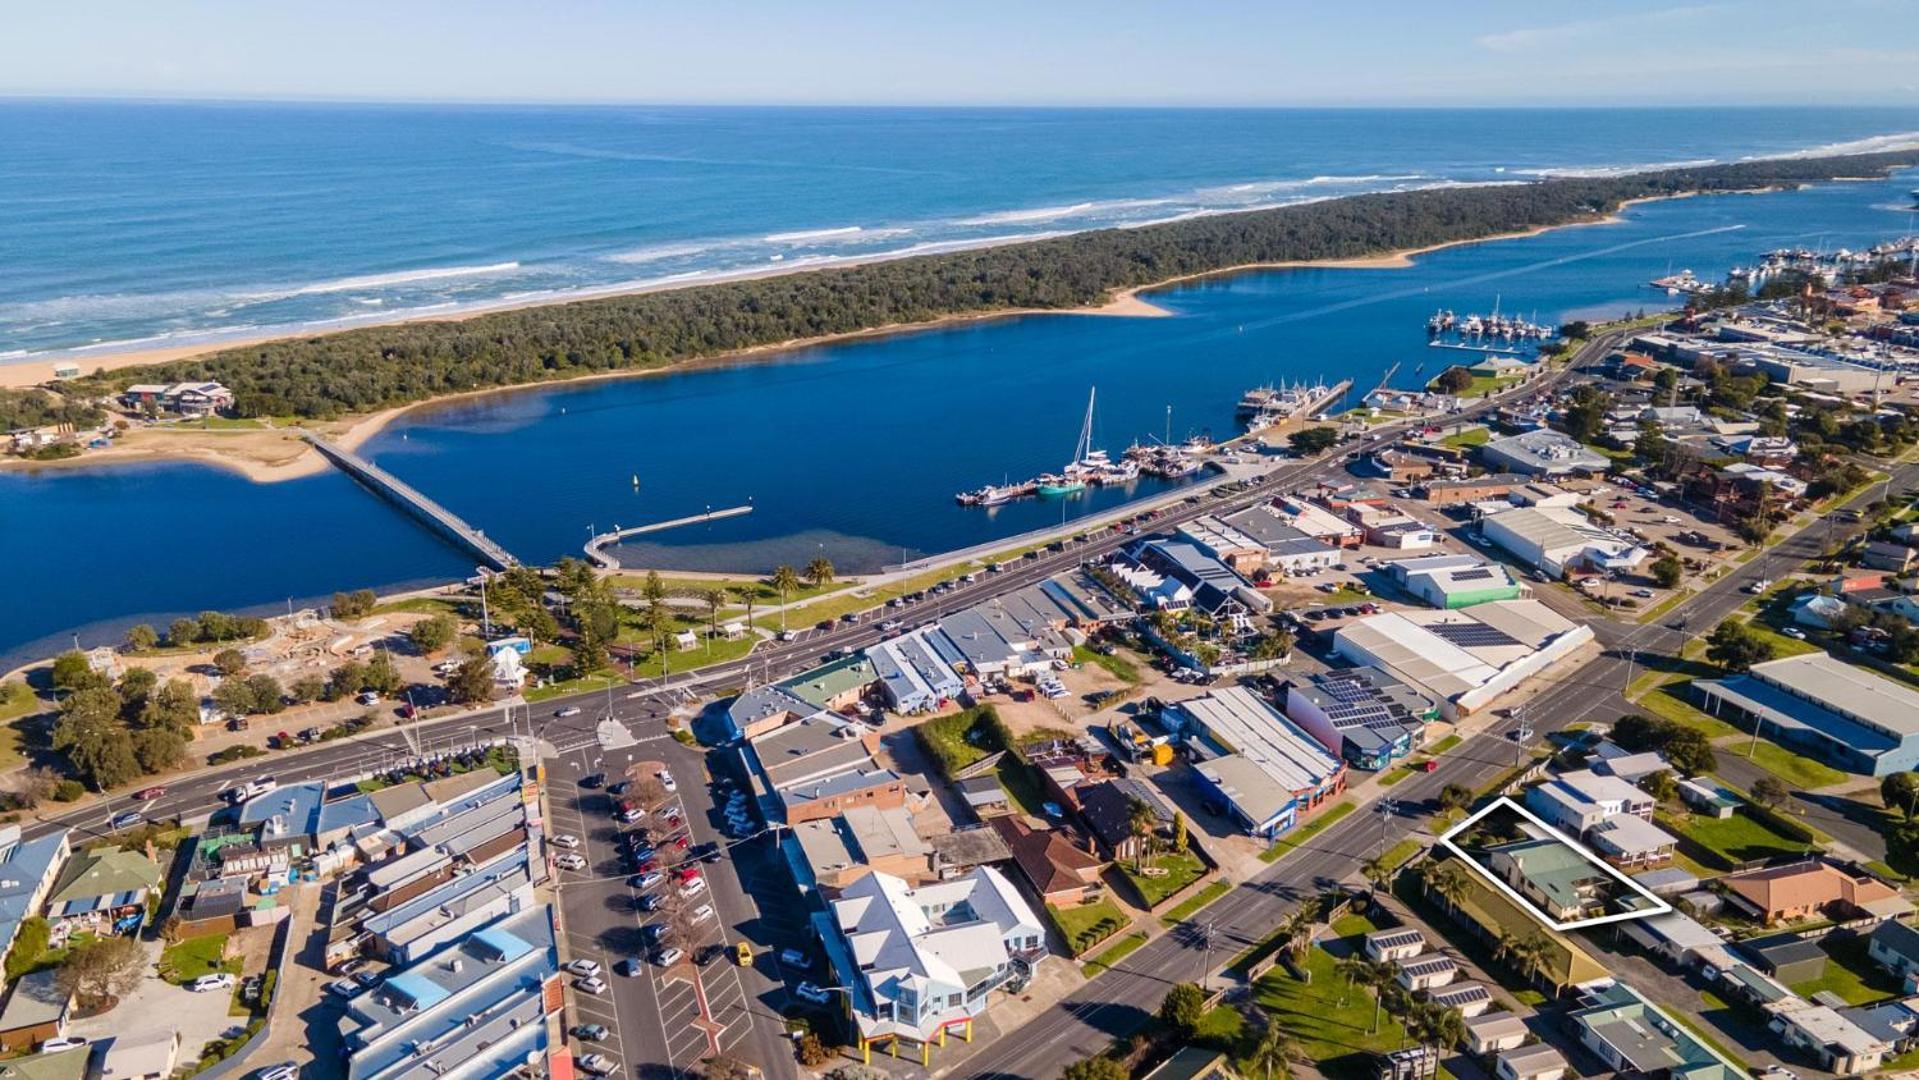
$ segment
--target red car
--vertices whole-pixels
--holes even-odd
[[[676,880],[681,884],[686,884],[700,877],[700,872],[696,867],[688,866],[684,866],[675,871]]]
[[[151,801],[161,798],[166,793],[166,788],[161,786],[155,786],[143,789],[135,793],[133,797],[135,801]]]
[[[685,833],[673,839],[672,846],[677,849],[682,851],[686,849],[689,842],[689,838]]]
[[[642,874],[650,873],[658,869],[658,863],[657,859],[648,859],[637,865],[636,872]]]

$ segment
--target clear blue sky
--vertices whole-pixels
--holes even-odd
[[[0,39],[0,94],[461,101],[944,104],[1432,105],[1809,103],[1919,105],[1919,4],[1906,0],[1745,0],[1723,3],[1546,3],[1511,0],[1185,0],[1024,0],[673,0],[329,0],[301,3],[248,0],[89,0],[10,4]]]

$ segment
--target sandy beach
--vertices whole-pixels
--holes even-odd
[[[564,380],[568,383],[657,376],[707,368],[752,363],[771,354],[888,334],[935,329],[961,323],[1037,315],[1142,318],[1168,317],[1175,313],[1151,302],[1147,294],[1190,281],[1254,271],[1307,268],[1381,270],[1410,268],[1419,255],[1458,246],[1525,238],[1561,228],[1608,224],[1622,220],[1617,213],[1607,216],[1353,258],[1244,264],[1173,278],[1118,291],[1102,304],[1074,309],[1019,309],[959,314],[925,322],[879,326],[848,333],[782,341],[652,369],[609,372]],[[66,468],[139,461],[189,461],[230,469],[257,482],[276,482],[314,475],[328,468],[323,459],[302,441],[299,429],[228,430],[162,426],[130,430],[107,449],[52,463],[0,458],[0,468]],[[108,354],[77,359],[66,357],[0,365],[0,387],[18,388],[52,381],[55,363],[78,363],[83,372],[132,368],[184,359],[275,339],[261,339]],[[466,398],[534,390],[555,384],[544,382],[515,387],[494,387],[431,399],[340,421],[315,422],[311,427],[349,449],[358,449],[405,412]],[[472,318],[481,312],[397,320],[395,324]],[[1651,198],[1622,203],[1621,211],[1637,202],[1659,201]]]

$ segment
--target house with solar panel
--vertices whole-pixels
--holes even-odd
[[[1367,666],[1318,673],[1303,681],[1290,681],[1282,687],[1280,699],[1286,716],[1355,768],[1379,771],[1423,744],[1426,725],[1440,717],[1438,702],[1381,669]]]
[[[1388,562],[1384,567],[1395,583],[1411,595],[1433,607],[1448,610],[1463,608],[1496,601],[1519,599],[1530,595],[1530,589],[1517,580],[1504,565],[1493,563],[1471,554],[1445,554]]]
[[[486,1078],[531,1074],[529,1067],[538,1062],[542,1075],[555,1075],[546,1059],[565,1047],[552,1039],[548,1017],[564,1005],[551,907],[541,904],[511,913],[388,975],[379,986],[352,999],[339,1023],[348,1080],[436,1080],[443,1076]]]

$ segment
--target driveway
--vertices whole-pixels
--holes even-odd
[[[68,1033],[99,1043],[117,1036],[143,1035],[156,1030],[177,1030],[181,1037],[180,1061],[183,1066],[196,1062],[204,1044],[246,1024],[246,1017],[228,1015],[232,997],[231,991],[193,992],[168,983],[153,974],[144,977],[137,989],[104,1014],[72,1021]]]

